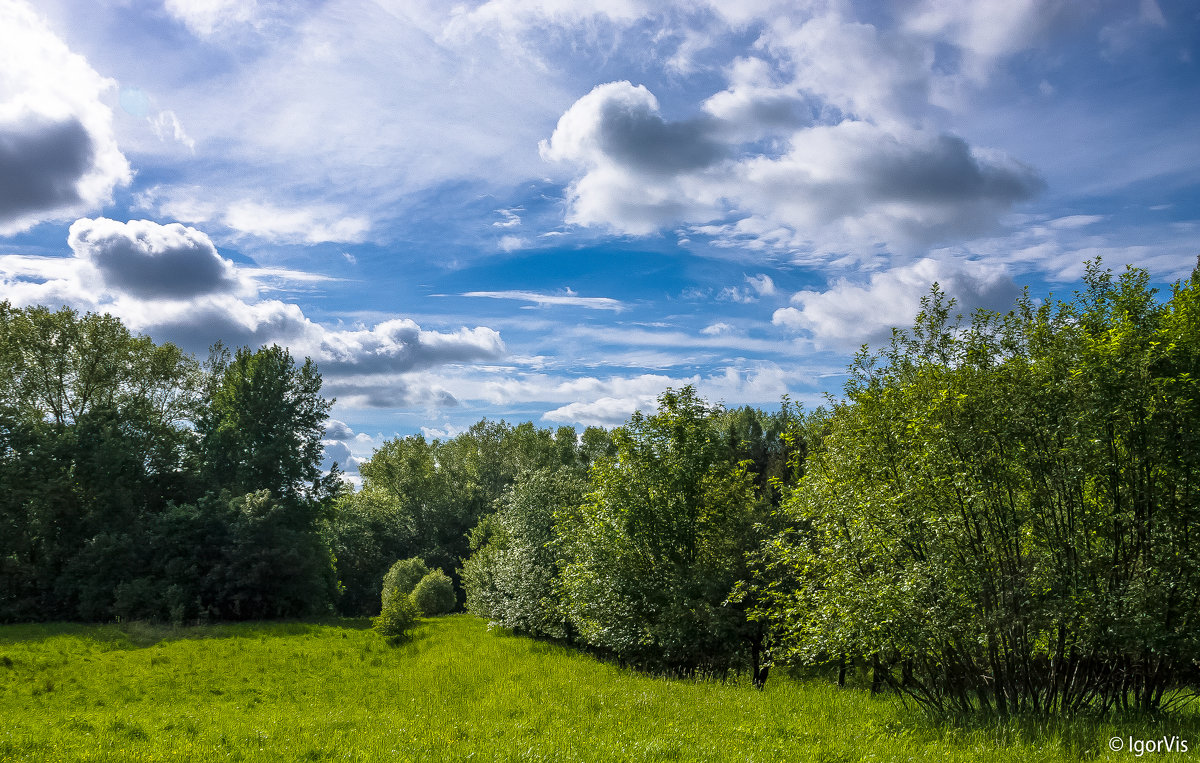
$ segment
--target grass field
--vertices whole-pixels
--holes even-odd
[[[1110,752],[1108,738],[1142,740],[1176,736],[1188,740],[1190,753],[1145,756],[1181,760],[1200,758],[1200,719],[1195,712],[1166,720],[1082,721],[1046,728],[1031,724],[961,726],[931,721],[891,699],[856,689],[839,690],[825,680],[794,681],[774,675],[763,693],[745,685],[659,679],[633,673],[554,645],[491,632],[476,618],[460,615],[425,621],[412,642],[393,648],[358,620],[324,624],[249,624],[179,629],[133,624],[122,626],[30,625],[0,627],[0,760],[76,761],[279,760],[702,760],[807,761],[906,760],[986,761],[1137,760],[1133,751]]]

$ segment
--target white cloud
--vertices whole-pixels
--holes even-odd
[[[1054,219],[1046,223],[1049,227],[1057,229],[1073,229],[1085,227],[1103,221],[1105,218],[1099,215],[1072,215]]]
[[[725,287],[718,293],[716,297],[718,301],[726,301],[744,304],[750,304],[758,301],[757,296],[748,289],[744,289],[737,287]]]
[[[442,425],[433,427],[427,426],[422,426],[419,428],[423,436],[431,440],[435,439],[444,440],[451,439],[464,432],[467,428],[457,426],[449,422],[447,422]]]
[[[520,216],[516,214],[517,210],[507,209],[500,209],[495,212],[503,216],[503,220],[497,221],[492,223],[493,227],[506,228],[512,228],[520,225],[522,221]]]
[[[762,58],[750,57],[736,59],[726,72],[728,83],[726,88],[703,101],[701,109],[718,120],[721,130],[727,137],[753,140],[768,136],[782,128],[795,128],[813,122],[812,106],[796,85],[781,82],[769,63]]]
[[[139,195],[138,202],[141,208],[154,211],[162,216],[193,223],[214,223],[231,229],[238,234],[251,236],[277,243],[315,244],[325,242],[362,243],[370,228],[370,222],[365,216],[349,214],[334,204],[298,204],[286,207],[247,199],[223,199],[196,188],[167,188],[155,187]]]
[[[448,333],[424,330],[414,321],[405,318],[384,321],[369,329],[347,330],[323,330],[319,338],[320,344],[313,354],[330,372],[364,374],[405,371],[450,363],[497,359],[505,354],[505,347],[498,332],[487,327],[463,328]]]
[[[745,368],[724,367],[707,376],[696,375],[688,377],[674,378],[657,375],[646,375],[630,378],[615,377],[605,380],[587,378],[560,385],[557,391],[587,392],[592,393],[543,414],[542,419],[551,422],[612,427],[624,423],[635,410],[649,412],[655,409],[657,397],[668,387],[677,389],[687,385],[695,386],[700,395],[711,402],[731,400],[759,403],[776,402],[788,393],[787,380],[791,375],[775,363],[758,361]]]
[[[700,336],[681,331],[661,330],[649,330],[644,328],[615,326],[604,327],[577,326],[561,331],[566,335],[583,338],[607,347],[658,347],[676,349],[731,349],[749,352],[794,355],[801,347],[796,340],[785,341],[771,340],[723,334],[708,334]]]
[[[311,244],[326,242],[362,242],[370,226],[367,218],[357,215],[346,215],[338,208],[323,205],[282,208],[268,204],[242,200],[229,205],[222,216],[221,221],[234,230],[268,240],[301,242]]]
[[[526,301],[541,306],[573,306],[600,310],[621,311],[626,308],[620,300],[604,297],[581,297],[571,289],[567,287],[562,294],[544,294],[536,292],[521,290],[491,291],[479,291],[467,292],[458,296],[466,297],[500,299]]]
[[[257,0],[164,0],[164,7],[170,14],[183,23],[197,36],[208,37],[219,31],[250,23],[255,17],[257,10]]]
[[[510,235],[506,235],[501,237],[498,243],[498,247],[505,252],[510,252],[522,249],[527,245],[526,240],[518,236]]]
[[[393,318],[349,329],[328,327],[311,321],[298,305],[259,297],[259,278],[302,279],[312,275],[277,269],[242,268],[221,257],[205,233],[179,224],[160,225],[149,221],[118,222],[102,218],[78,220],[71,228],[69,241],[74,257],[0,256],[0,293],[16,305],[68,305],[80,310],[113,313],[133,331],[176,343],[188,351],[202,353],[216,340],[234,346],[279,343],[300,357],[313,357],[328,378],[350,380],[382,374],[401,374],[439,366],[499,359],[508,352],[497,330],[482,326],[444,331],[425,329],[408,318]],[[437,404],[453,404],[452,396],[442,395]]]
[[[786,62],[793,77],[791,86],[812,97],[819,103],[837,108],[844,116],[903,125],[912,125],[928,106],[931,68],[934,60],[933,49],[910,36],[881,30],[872,25],[845,18],[835,10],[816,15],[797,23],[789,16],[780,16],[764,38],[765,47]]]
[[[548,161],[574,164],[585,172],[568,187],[568,222],[584,225],[606,225],[625,233],[648,234],[676,220],[708,220],[720,214],[719,198],[709,190],[683,181],[689,175],[703,170],[721,159],[722,146],[705,134],[703,123],[669,123],[660,116],[658,100],[643,86],[624,81],[600,85],[574,103],[560,118],[551,137],[539,144],[541,155]]]
[[[542,419],[549,422],[565,424],[570,423],[588,426],[615,427],[625,423],[636,410],[653,410],[656,395],[644,395],[622,398],[605,397],[592,401],[571,403],[544,413]]]
[[[330,418],[325,424],[325,437],[330,440],[347,441],[354,438],[355,434],[348,424],[342,421]]]
[[[1196,263],[1196,255],[1200,247],[1200,223],[1188,222],[1164,226],[1161,222],[1149,221],[1141,225],[1113,227],[1103,215],[1072,215],[1056,218],[1024,217],[1013,231],[1003,236],[979,239],[931,253],[938,258],[972,258],[1002,265],[1014,273],[1031,272],[1052,283],[1064,284],[1081,279],[1086,261],[1099,257],[1106,267],[1120,268],[1131,264],[1146,269],[1155,281],[1166,282],[1189,277]]]
[[[765,274],[760,274],[756,276],[744,276],[747,287],[725,287],[717,295],[717,300],[746,304],[756,303],[760,297],[767,297],[776,295],[776,287],[770,276]]]
[[[452,16],[452,5],[425,2],[394,3],[333,0],[317,3],[258,2],[256,10],[231,1],[207,3],[194,9],[180,0],[176,9],[193,29],[224,55],[221,66],[194,68],[199,76],[181,84],[176,80],[143,83],[147,89],[171,93],[171,107],[198,146],[220,148],[191,169],[189,180],[202,186],[215,215],[229,212],[233,219],[206,217],[266,238],[280,234],[288,241],[362,241],[368,227],[374,230],[403,217],[414,193],[465,179],[500,186],[545,174],[536,152],[537,140],[548,132],[567,97],[561,83],[566,76],[549,72],[486,36],[467,39],[442,33]],[[314,214],[314,226],[277,213]],[[251,35],[237,33],[238,25],[253,27]],[[265,205],[265,210],[237,207],[248,203]],[[262,199],[262,188],[271,187],[272,198]],[[175,219],[188,220],[182,213],[162,213]]]
[[[760,274],[756,276],[746,276],[746,280],[749,286],[760,296],[773,296],[778,292],[773,280],[768,274]]]
[[[722,336],[733,335],[735,332],[734,327],[727,323],[723,322],[719,322],[708,325],[699,332],[706,336]]]
[[[959,69],[963,75],[977,81],[986,80],[997,60],[1038,44],[1047,30],[1061,17],[1070,12],[1070,3],[1059,0],[925,0],[904,21],[905,30],[927,39],[945,41],[957,47],[963,56]]]
[[[1156,0],[1141,0],[1136,15],[1111,22],[1101,30],[1099,36],[1105,47],[1106,53],[1110,56],[1122,53],[1138,44],[1144,44],[1149,38],[1146,32],[1148,27],[1163,28],[1167,27],[1167,21]]]
[[[751,213],[742,220],[759,221],[754,228],[794,248],[808,244],[818,251],[841,251],[886,243],[898,248],[917,247],[951,236],[957,237],[987,231],[1013,204],[1029,199],[1041,189],[1042,179],[1030,168],[999,153],[974,149],[955,136],[917,131],[888,131],[867,122],[845,121],[835,125],[813,127],[794,134],[788,152],[777,158],[761,156],[748,159],[736,168],[735,205]],[[735,237],[743,232],[736,229],[729,232]]]
[[[645,0],[488,0],[473,8],[462,5],[456,6],[443,34],[448,38],[475,38],[482,34],[498,35],[513,42],[532,28],[551,26],[570,27],[585,22],[600,21],[619,24],[626,24],[648,15],[659,5]]]
[[[957,300],[958,309],[965,314],[976,308],[1008,309],[1019,292],[1005,268],[974,262],[941,261],[925,258],[910,264],[871,274],[865,283],[856,283],[844,278],[835,280],[827,290],[819,292],[808,290],[798,292],[790,299],[796,307],[780,308],[773,313],[772,323],[790,330],[809,332],[819,346],[848,347],[885,338],[893,327],[909,328],[920,308],[920,299],[927,295],[934,281],[947,294]]]
[[[116,83],[97,74],[83,57],[71,51],[26,4],[17,0],[0,0],[0,236],[20,232],[46,220],[67,220],[110,202],[114,188],[131,182],[131,168],[118,147],[113,130],[113,113],[103,100]]]
[[[195,152],[195,141],[186,132],[178,116],[172,110],[162,110],[153,118],[147,118],[156,136],[162,141],[172,140],[186,146],[190,151]]]

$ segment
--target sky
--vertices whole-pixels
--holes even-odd
[[[619,425],[666,389],[691,384],[709,401],[776,408],[784,394],[811,409],[840,392],[852,353],[909,323],[935,280],[963,309],[1007,309],[1025,287],[1038,300],[1073,293],[1089,259],[1145,268],[1159,287],[1189,276],[1200,251],[1200,7],[1190,0],[655,1],[647,0],[68,0],[0,0],[0,300],[115,314],[131,329],[205,357],[212,342],[254,347],[275,342],[317,362],[334,403],[325,452],[349,471],[394,436],[450,437],[484,417],[549,426]]]

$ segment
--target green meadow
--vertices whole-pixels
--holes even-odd
[[[746,683],[666,679],[635,673],[556,645],[488,630],[485,622],[468,614],[426,620],[409,642],[393,647],[358,619],[318,623],[259,623],[183,628],[144,625],[13,625],[0,628],[0,760],[76,761],[283,760],[812,760],[817,761],[906,760],[990,761],[1132,760],[1135,754],[1108,750],[1110,737],[1136,740],[1178,736],[1189,741],[1189,754],[1153,754],[1154,759],[1188,759],[1200,754],[1200,719],[1194,711],[1160,720],[987,723],[968,725],[932,720],[889,696],[872,697],[864,688],[837,689],[827,677],[794,678],[778,673],[761,693]]]

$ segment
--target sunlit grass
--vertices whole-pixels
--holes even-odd
[[[464,615],[425,621],[411,642],[393,648],[358,620],[326,624],[248,624],[179,629],[133,624],[125,626],[0,626],[0,759],[64,761],[153,760],[492,760],[928,760],[975,761],[1132,760],[1132,753],[1108,751],[1109,737],[1146,739],[1177,735],[1189,741],[1191,753],[1154,759],[1200,755],[1200,726],[1194,713],[1163,721],[977,724],[973,726],[935,723],[889,697],[873,697],[861,689],[839,690],[824,679],[797,681],[774,675],[763,693],[743,684],[669,680],[636,674],[557,646],[487,631],[483,621]]]

